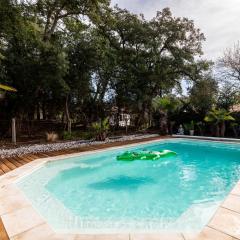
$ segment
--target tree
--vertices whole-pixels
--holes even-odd
[[[30,2],[26,0],[21,1],[21,5],[27,16],[31,18],[35,18],[38,24],[43,28],[43,32],[42,36],[44,41],[49,42],[47,41],[52,41],[55,36],[60,32],[64,32],[65,28],[65,21],[69,19],[74,19],[77,21],[82,22],[81,17],[86,16],[90,19],[96,19],[99,12],[103,6],[107,6],[110,4],[109,0],[57,0],[59,1],[51,0],[39,0]]]
[[[229,48],[225,50],[223,57],[219,60],[218,64],[221,70],[222,76],[227,80],[240,81],[240,42],[238,42],[232,47],[234,48]]]
[[[168,134],[169,132],[168,126],[170,126],[169,118],[169,114],[173,113],[176,109],[178,105],[178,101],[172,97],[167,97],[169,96],[164,97],[156,96],[152,101],[152,106],[154,110],[159,112],[160,114],[160,130],[162,134]]]
[[[216,134],[217,138],[219,136],[224,137],[225,135],[225,122],[228,121],[234,121],[235,119],[231,116],[230,112],[226,111],[225,109],[221,109],[217,110],[218,109],[213,109],[205,116],[204,120],[207,122],[212,123],[215,125],[216,129]]]
[[[201,43],[205,39],[203,34],[195,27],[193,22],[185,18],[177,18],[172,15],[171,11],[167,8],[157,13],[156,17],[149,21],[145,20],[143,16],[139,16],[132,14],[125,9],[114,8],[102,21],[99,27],[102,34],[108,39],[110,43],[116,50],[116,54],[118,66],[113,83],[113,88],[116,94],[116,102],[120,109],[127,106],[131,106],[139,113],[137,122],[142,123],[146,115],[151,115],[151,110],[152,98],[158,95],[162,96],[170,93],[175,87],[179,87],[183,78],[194,79],[204,70],[208,69],[209,63],[202,61],[195,61],[194,57],[202,55]]]
[[[153,98],[157,96],[163,97],[171,95],[176,88],[180,89],[182,80],[196,81],[208,70],[210,63],[202,60],[198,60],[202,53],[202,43],[205,39],[200,30],[196,28],[193,22],[186,18],[174,17],[168,8],[159,11],[153,19],[147,21],[143,15],[137,15],[118,7],[111,8],[108,0],[51,0],[21,1],[3,0],[0,6],[0,81],[5,84],[16,87],[19,92],[1,102],[2,107],[7,106],[8,111],[2,111],[0,115],[9,114],[4,118],[10,118],[13,111],[22,119],[32,120],[38,118],[60,120],[65,123],[80,122],[87,126],[93,122],[106,118],[112,107],[116,107],[120,113],[122,108],[135,114],[137,127],[150,126],[153,113],[152,102]],[[171,111],[168,111],[168,118],[171,119]]]
[[[205,75],[200,79],[194,82],[192,88],[190,88],[189,93],[189,98],[190,104],[193,109],[195,113],[199,114],[201,119],[203,119],[207,112],[211,110],[216,101],[218,88],[218,85],[215,79],[210,75]]]
[[[240,99],[239,96],[239,87],[234,84],[230,82],[225,82],[227,83],[223,84],[219,90],[217,101],[216,106],[217,104],[217,108],[224,109],[225,109],[228,111],[236,104],[238,104]]]
[[[7,47],[3,48],[1,60],[6,78],[9,83],[17,87],[19,91],[17,97],[14,97],[14,104],[10,104],[21,116],[27,113],[28,118],[32,119],[35,111],[39,117],[41,109],[45,118],[48,117],[55,118],[64,108],[65,116],[70,119],[68,105],[73,100],[68,97],[71,90],[66,80],[69,67],[68,57],[66,47],[66,40],[71,33],[67,31],[67,25],[71,19],[76,23],[81,23],[81,18],[83,15],[93,17],[100,9],[103,4],[109,5],[108,1],[103,0],[87,1],[79,1],[75,0],[71,1],[39,1],[34,2],[24,1],[19,2],[3,0],[6,4],[0,6],[0,13],[5,12],[12,13],[11,18],[5,18],[5,22],[3,30],[4,42]]]

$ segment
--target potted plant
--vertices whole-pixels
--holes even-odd
[[[190,127],[189,132],[192,137],[194,134],[194,124],[195,126],[194,121],[191,121],[190,123]]]

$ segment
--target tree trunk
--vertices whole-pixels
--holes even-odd
[[[203,130],[201,126],[198,126],[198,131],[199,129],[200,136],[204,136]]]
[[[37,120],[40,120],[40,106],[38,101],[36,104],[36,106]]]
[[[221,124],[220,122],[220,136],[223,137],[225,136],[225,132],[226,126],[224,120]]]
[[[44,100],[42,103],[42,108],[43,120],[46,120],[46,105]]]
[[[175,123],[174,121],[170,121],[169,126],[169,132],[171,136],[173,133],[173,127]]]
[[[68,99],[68,95],[66,96],[65,107],[66,116],[67,126],[67,130],[70,134],[71,132],[71,120],[69,112]]]
[[[220,133],[219,124],[216,124],[216,137],[219,137]]]
[[[235,126],[233,126],[232,129],[233,129],[234,137],[237,138],[238,136],[238,132]]]
[[[166,112],[161,112],[160,123],[160,133],[163,135],[168,135],[168,117]]]

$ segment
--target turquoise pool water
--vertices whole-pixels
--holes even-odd
[[[209,220],[218,206],[240,177],[240,149],[238,144],[221,143],[204,141],[173,139],[114,150],[109,150],[98,153],[76,157],[49,163],[27,176],[17,183],[19,187],[26,195],[34,206],[53,228],[59,231],[89,232],[96,231],[147,231],[172,230],[176,231],[183,230],[200,230]],[[167,149],[177,152],[177,156],[153,161],[144,161],[124,162],[116,160],[116,156],[127,150],[160,150]]]

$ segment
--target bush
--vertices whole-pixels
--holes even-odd
[[[53,142],[57,141],[59,137],[57,133],[53,132],[49,132],[49,134],[47,131],[46,136],[47,143],[48,142]]]
[[[71,140],[75,137],[73,137],[73,133],[69,133],[68,131],[64,131],[62,135],[63,140]]]
[[[104,141],[106,139],[110,126],[109,128],[109,123],[108,118],[106,118],[100,121],[101,122],[96,122],[92,124],[92,128],[95,136],[95,139],[98,141]]]
[[[92,130],[88,130],[90,131],[82,132],[76,131],[72,131],[72,133],[70,133],[66,131],[65,130],[62,134],[62,139],[65,140],[73,140],[78,139],[89,140],[93,139],[95,135],[94,134]]]
[[[93,131],[91,130],[90,130],[86,132],[81,132],[80,134],[80,138],[87,140],[90,140],[94,138],[95,136]]]

